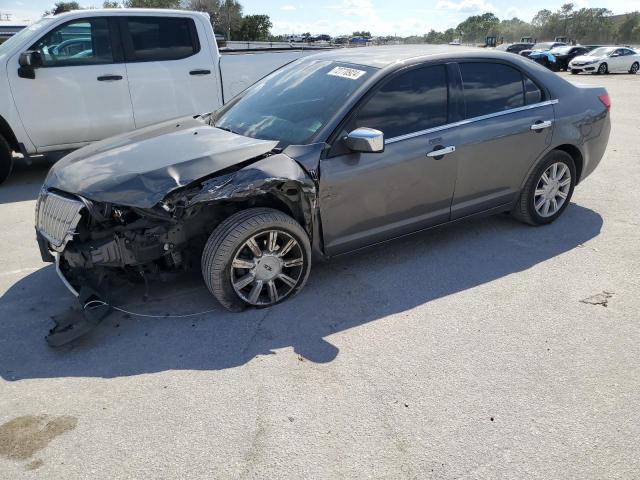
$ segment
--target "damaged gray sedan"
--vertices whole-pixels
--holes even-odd
[[[604,153],[609,135],[609,97],[603,88],[574,86],[533,62],[509,54],[476,50],[395,47],[332,51],[302,59],[271,74],[214,114],[177,119],[98,142],[68,155],[51,169],[37,203],[36,229],[43,260],[54,262],[64,283],[81,299],[108,298],[109,285],[121,278],[144,278],[153,273],[200,268],[207,287],[220,303],[230,310],[273,305],[293,295],[305,285],[313,258],[327,258],[472,215],[505,212],[529,224],[540,225],[554,221],[567,208],[575,185],[594,170]]]

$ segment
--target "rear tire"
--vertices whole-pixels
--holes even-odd
[[[240,311],[248,306],[263,307],[274,305],[296,294],[304,285],[308,277],[311,265],[311,249],[308,235],[297,221],[280,211],[268,208],[253,208],[238,212],[225,220],[213,231],[204,248],[201,262],[203,278],[209,290],[224,307],[231,311]],[[271,237],[272,232],[276,232],[272,244]]]
[[[13,161],[12,150],[11,148],[4,138],[5,137],[0,136],[0,185],[10,176],[13,166]]]
[[[630,74],[636,74],[640,68],[640,63],[636,62],[634,62],[631,67],[629,71]]]
[[[556,220],[564,211],[570,202],[577,178],[575,164],[572,157],[568,153],[558,150],[554,150],[547,155],[532,172],[528,178],[518,200],[511,213],[514,218],[534,226],[548,224]],[[558,178],[557,183],[549,171],[555,165]],[[550,198],[549,207],[544,211],[545,198]],[[548,179],[554,181],[545,182],[543,175]],[[568,177],[569,182],[562,186]],[[554,204],[558,209],[552,209]],[[566,171],[563,166],[566,166]]]
[[[597,73],[600,74],[607,74],[608,72],[608,67],[607,63],[602,63],[598,68]]]

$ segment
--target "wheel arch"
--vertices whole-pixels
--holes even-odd
[[[549,151],[557,150],[562,151],[570,155],[573,159],[576,170],[576,185],[580,182],[582,175],[584,163],[584,159],[582,153],[576,146],[569,144],[562,144]]]
[[[19,152],[20,150],[19,144],[16,136],[9,124],[4,118],[5,117],[0,116],[0,133],[5,139],[9,145],[14,151]]]

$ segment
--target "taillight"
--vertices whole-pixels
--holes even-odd
[[[611,101],[608,93],[605,93],[598,96],[599,99],[605,107],[607,111],[609,111],[611,107]]]

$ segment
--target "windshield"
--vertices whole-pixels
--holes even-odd
[[[603,56],[607,55],[616,49],[614,48],[616,47],[601,47],[595,49],[591,51],[586,54],[588,56]]]
[[[316,60],[312,61],[302,60],[291,64],[271,74],[248,89],[242,97],[220,111],[214,121],[216,127],[228,130],[248,137],[279,141],[279,147],[307,144],[349,98],[372,74],[376,69],[364,66]]]
[[[14,44],[16,45],[21,43],[22,39],[30,36],[34,33],[42,29],[53,21],[55,19],[49,16],[48,18],[44,18],[35,23],[32,24],[19,31],[4,42],[0,46],[0,55],[12,49]]]
[[[549,50],[553,46],[553,42],[544,42],[542,43],[536,43],[532,48],[532,50]]]

